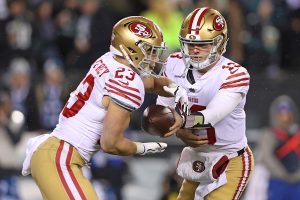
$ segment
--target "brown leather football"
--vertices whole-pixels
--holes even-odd
[[[142,129],[148,133],[152,135],[161,136],[162,138],[165,134],[169,132],[169,128],[174,124],[175,120],[175,119],[171,110],[167,107],[160,105],[150,105],[144,110],[141,122]]]

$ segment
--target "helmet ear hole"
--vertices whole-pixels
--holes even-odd
[[[132,53],[137,53],[135,50],[130,47],[127,47],[128,50]]]

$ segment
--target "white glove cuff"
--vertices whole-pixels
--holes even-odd
[[[143,143],[138,142],[134,142],[136,145],[137,149],[136,154],[143,154],[145,151],[145,147]]]

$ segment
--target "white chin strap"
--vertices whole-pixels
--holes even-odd
[[[205,69],[205,68],[214,63],[218,60],[220,56],[217,52],[217,50],[218,46],[213,46],[210,52],[205,60],[201,62],[197,61],[193,61],[189,55],[188,59],[188,63],[193,66],[194,69],[199,70]]]
[[[206,59],[206,60],[202,62],[199,62],[193,61],[191,58],[190,61],[189,61],[191,65],[192,65],[194,69],[201,70],[207,67],[211,64],[209,61],[209,59]]]

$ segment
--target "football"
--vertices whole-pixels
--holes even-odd
[[[146,132],[152,135],[163,137],[164,135],[165,134],[169,132],[169,128],[174,124],[175,120],[175,119],[171,110],[167,107],[160,105],[151,105],[145,109],[143,113],[141,124],[142,129]]]

